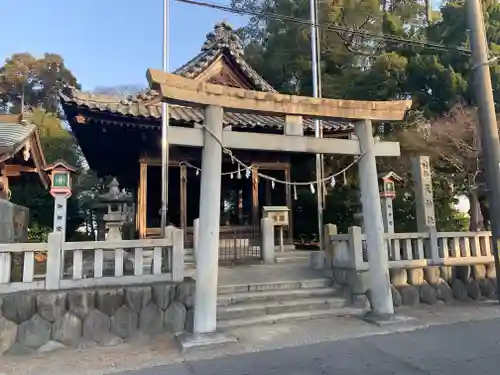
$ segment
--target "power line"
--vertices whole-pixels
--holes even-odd
[[[343,32],[358,36],[372,39],[418,46],[436,50],[455,51],[466,55],[470,55],[470,50],[466,48],[454,46],[447,46],[439,43],[400,37],[384,34],[377,34],[342,26],[317,22],[314,23],[307,19],[296,17],[283,15],[273,12],[257,11],[241,8],[237,9],[229,6],[204,1],[194,0],[176,0],[176,1],[193,5],[206,7],[242,15],[249,15],[277,20],[286,21],[309,26],[313,25],[322,29],[338,32]]]

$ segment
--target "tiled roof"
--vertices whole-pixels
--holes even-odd
[[[11,153],[17,152],[19,148],[23,146],[26,141],[33,133],[36,129],[36,126],[32,124],[6,123],[0,123],[0,154]]]
[[[261,91],[270,92],[277,92],[274,88],[265,81],[243,58],[243,48],[239,37],[225,21],[215,25],[213,32],[207,34],[207,38],[199,54],[174,72],[185,77],[194,79],[200,74],[222,54],[233,61],[241,70],[250,82]],[[153,120],[161,119],[161,105],[158,93],[154,90],[148,90],[127,98],[114,96],[81,92],[73,88],[66,88],[59,94],[64,107],[69,106],[75,106],[95,111],[106,112],[113,114]],[[224,125],[231,125],[237,128],[250,128],[259,127],[281,129],[284,125],[284,118],[242,113],[224,113]],[[170,105],[170,119],[195,124],[203,124],[203,111],[197,108],[182,106]],[[353,125],[332,121],[323,121],[323,128],[327,131],[339,132],[352,130]],[[310,119],[304,119],[304,126],[306,130],[314,130],[314,121]]]
[[[74,105],[96,111],[152,120],[161,119],[161,104],[145,105],[142,100],[122,100],[113,96],[80,92],[74,89],[68,89],[60,94],[62,99],[66,105]],[[226,112],[223,120],[224,126],[231,125],[238,128],[253,128],[257,127],[282,129],[284,125],[284,118],[254,114]],[[191,124],[202,124],[204,119],[204,114],[202,109],[183,106],[169,105],[170,119],[185,122]],[[353,129],[352,124],[333,121],[322,121],[323,129],[336,132],[349,131]],[[304,119],[304,128],[313,132],[315,125],[313,119]]]

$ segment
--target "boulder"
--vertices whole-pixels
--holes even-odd
[[[482,297],[481,292],[478,281],[473,279],[469,279],[465,285],[467,291],[467,295],[473,300],[481,300]]]
[[[39,353],[45,353],[52,352],[60,350],[67,349],[67,348],[65,345],[55,341],[48,341],[48,342],[41,346],[38,350]]]
[[[11,347],[15,344],[17,335],[18,327],[16,324],[8,320],[3,317],[0,317],[0,356],[7,352]]]
[[[186,313],[185,331],[191,333],[193,332],[194,324],[194,309],[188,309]]]
[[[83,324],[82,337],[87,341],[95,341],[100,344],[103,339],[110,334],[110,319],[107,315],[103,313],[98,310],[94,310],[89,313]]]
[[[115,346],[123,344],[123,340],[122,338],[112,334],[107,334],[107,335],[103,337],[100,341],[100,345],[106,347]]]
[[[55,321],[52,327],[51,335],[53,340],[60,342],[68,346],[76,346],[81,339],[82,331],[82,324],[80,319],[74,314],[68,311],[60,318]]]
[[[438,299],[445,302],[445,303],[449,303],[453,301],[453,292],[451,288],[448,284],[448,283],[443,280],[432,286],[436,289]]]
[[[164,325],[166,329],[174,333],[178,333],[183,331],[185,326],[186,318],[186,312],[187,312],[186,308],[182,303],[178,301],[174,301],[165,312],[164,317]]]
[[[20,324],[30,319],[35,315],[36,311],[36,299],[34,294],[23,292],[17,292],[19,293],[8,294],[3,297],[2,306],[3,316],[7,319],[19,325]]]
[[[158,284],[152,286],[152,300],[160,309],[165,310],[170,306],[171,302],[175,299],[176,287],[174,284]]]
[[[59,293],[46,293],[38,294],[36,300],[38,314],[48,322],[53,322],[57,319],[63,316],[66,310],[66,304],[67,294],[63,292]]]
[[[184,278],[183,282],[178,285],[176,291],[176,299],[183,303],[186,308],[194,308],[195,288],[195,280],[191,278]]]
[[[109,317],[113,316],[119,308],[123,305],[124,301],[124,293],[123,289],[104,289],[96,291],[96,308],[100,311],[105,314]]]
[[[51,324],[36,314],[29,320],[21,324],[18,329],[17,340],[18,343],[29,348],[37,349],[45,344],[50,341],[51,337]]]
[[[453,281],[452,287],[453,297],[458,300],[461,301],[468,301],[470,300],[468,296],[467,290],[464,283],[461,280],[457,279]]]
[[[351,270],[349,270],[347,274],[347,283],[349,290],[352,294],[365,294],[368,289],[368,272]]]
[[[68,311],[70,312],[82,320],[86,318],[90,311],[95,308],[95,290],[90,290],[84,289],[82,290],[76,290],[68,292],[67,296],[68,306]]]
[[[138,314],[144,307],[148,305],[152,298],[152,294],[151,287],[147,286],[137,286],[135,287],[130,287],[125,289],[125,304]]]
[[[470,266],[456,266],[455,271],[455,278],[465,283],[471,278],[471,270]]]
[[[154,335],[163,332],[163,311],[157,307],[157,305],[152,302],[145,307],[144,307],[139,315],[139,327],[140,331],[147,334]]]
[[[398,307],[402,306],[403,303],[401,294],[395,286],[391,284],[391,292],[393,304],[394,307]]]
[[[493,299],[496,297],[495,286],[491,280],[487,278],[479,280],[478,281],[479,287],[481,291],[482,296],[483,296],[488,299]]]
[[[431,285],[427,283],[424,283],[418,287],[419,291],[420,301],[427,304],[432,305],[436,304],[438,302],[438,298],[436,290]]]
[[[419,297],[419,293],[418,289],[413,286],[409,285],[405,285],[407,286],[401,286],[397,288],[400,294],[401,294],[402,300],[403,305],[407,306],[414,307],[418,306],[420,302]]]
[[[369,299],[367,295],[365,294],[355,294],[351,295],[351,303],[353,307],[364,309],[370,309],[371,307]],[[369,294],[369,291],[367,291],[367,294]]]
[[[129,307],[124,305],[118,309],[111,319],[111,332],[115,335],[122,338],[126,338],[135,335],[138,329],[138,315]]]

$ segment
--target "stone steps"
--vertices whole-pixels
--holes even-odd
[[[276,257],[276,263],[279,264],[287,264],[294,263],[307,264],[309,261],[309,252],[307,251],[290,250],[288,251],[280,252],[278,251],[275,253]]]
[[[321,279],[294,281],[286,281],[263,283],[219,286],[217,302],[217,325],[219,329],[274,323],[282,321],[299,320],[306,320],[328,316],[345,316],[363,314],[363,309],[348,306],[339,289],[331,286],[331,279]]]

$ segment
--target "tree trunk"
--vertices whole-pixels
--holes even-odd
[[[477,193],[475,190],[470,190],[468,193],[468,197],[470,206],[469,214],[470,218],[469,230],[474,232],[475,231],[480,231],[484,230],[484,222],[481,210],[481,208]]]

